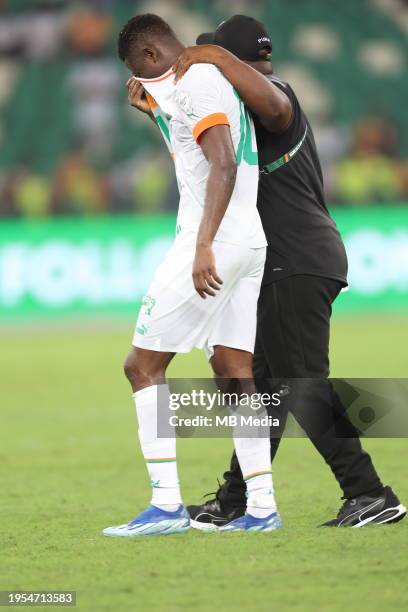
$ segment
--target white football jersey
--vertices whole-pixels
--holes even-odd
[[[148,80],[140,79],[145,88],[155,99],[149,98],[155,117],[174,159],[180,194],[180,199],[177,223],[177,232],[197,231],[202,217],[209,171],[209,165],[199,144],[199,137],[209,128],[216,125],[229,125],[237,161],[237,175],[234,190],[228,206],[215,238],[219,241],[256,248],[263,247],[267,244],[257,208],[257,197],[259,176],[257,147],[254,126],[250,116],[236,91],[215,66],[208,64],[198,64],[192,66],[174,87],[173,82],[173,74],[171,70],[157,79]]]

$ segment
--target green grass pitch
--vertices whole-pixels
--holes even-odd
[[[83,324],[70,327],[2,332],[0,359],[1,399],[0,589],[77,590],[77,610],[122,611],[235,610],[280,611],[407,610],[408,520],[393,526],[355,530],[318,530],[316,524],[333,516],[340,502],[340,492],[329,471],[307,440],[284,439],[274,466],[275,487],[286,529],[271,534],[204,534],[193,531],[181,536],[127,540],[108,539],[101,536],[102,527],[128,520],[145,507],[149,499],[149,487],[136,438],[134,407],[120,367],[130,342],[132,327],[92,329]],[[378,376],[403,377],[407,375],[407,319],[336,318],[332,336],[332,374],[338,376]],[[221,477],[232,449],[230,440],[180,440],[178,444],[180,473],[184,499],[188,502],[198,501],[203,494],[216,488],[216,476]],[[364,445],[371,452],[383,479],[393,485],[404,502],[408,503],[407,439],[369,440]],[[170,371],[173,376],[206,376],[207,366],[200,353],[177,358]]]

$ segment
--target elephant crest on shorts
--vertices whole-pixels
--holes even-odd
[[[142,304],[145,308],[145,314],[147,315],[151,315],[153,307],[154,307],[156,303],[156,299],[151,296],[147,295],[143,298]]]

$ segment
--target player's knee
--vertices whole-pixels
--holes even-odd
[[[222,371],[221,377],[228,379],[235,379],[239,380],[252,379],[252,373],[251,369],[230,366],[226,366]]]
[[[148,386],[152,384],[153,374],[144,367],[137,355],[135,351],[131,351],[126,358],[124,364],[124,372],[126,377],[132,386],[132,388],[137,389],[144,386]]]
[[[132,385],[139,377],[140,372],[138,368],[138,361],[133,351],[131,351],[127,356],[124,362],[123,368],[126,377]]]
[[[214,375],[215,373],[216,378],[235,379],[239,379],[252,378],[252,367],[251,363],[245,364],[241,362],[237,363],[232,360],[228,359],[219,359],[213,364]]]
[[[252,355],[249,353],[220,346],[216,346],[214,349],[214,354],[211,360],[212,368],[215,374],[216,378],[239,379],[248,379],[252,378]]]
[[[133,389],[138,390],[145,387],[157,384],[161,381],[165,374],[161,367],[154,367],[145,359],[140,359],[135,350],[132,350],[125,359],[124,366],[124,372]]]

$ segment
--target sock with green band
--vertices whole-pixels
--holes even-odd
[[[258,518],[264,518],[277,510],[274,494],[272,477],[270,453],[270,441],[269,437],[255,437],[242,438],[234,436],[234,443],[236,452],[247,488],[247,512],[252,515]]]
[[[174,429],[172,437],[158,437],[157,419],[158,411],[158,398],[160,390],[160,402],[167,395],[169,395],[168,385],[160,385],[161,389],[157,386],[147,387],[133,394],[135,402],[139,428],[139,440],[148,471],[152,487],[152,504],[168,511],[174,511],[182,503],[177,470],[176,455],[176,441]]]

